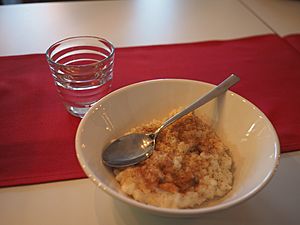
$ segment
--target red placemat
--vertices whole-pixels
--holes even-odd
[[[284,40],[274,34],[228,41],[214,41],[185,44],[139,47],[122,48],[116,49],[114,89],[140,81],[158,78],[184,78],[204,81],[217,84],[231,73],[235,73],[241,77],[241,82],[231,89],[253,102],[268,116],[278,132],[283,152],[300,149],[300,118],[298,114],[300,107],[300,54]],[[0,186],[5,186],[37,183],[79,178],[85,177],[76,159],[74,143],[75,134],[79,119],[72,116],[67,113],[57,95],[44,54],[35,54],[22,56],[0,57],[0,71],[1,75],[0,86]]]
[[[300,34],[290,34],[292,35],[288,35],[283,38],[292,46],[297,50],[300,52]]]

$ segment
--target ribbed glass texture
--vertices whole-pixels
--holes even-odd
[[[54,44],[47,50],[46,55],[48,63],[56,85],[59,94],[63,102],[67,109],[71,114],[82,118],[89,108],[98,100],[110,92],[113,78],[114,52],[114,46],[108,41],[101,38],[90,36],[81,36],[65,39]]]

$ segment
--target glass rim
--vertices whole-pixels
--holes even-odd
[[[58,41],[54,43],[47,49],[45,54],[46,54],[47,61],[49,61],[49,62],[57,65],[60,66],[69,67],[67,66],[78,67],[83,67],[95,65],[100,64],[103,62],[108,60],[113,57],[113,56],[115,52],[115,48],[112,42],[108,41],[107,39],[95,36],[84,35],[82,36],[74,36],[63,39]],[[95,39],[108,43],[112,50],[109,55],[105,58],[96,62],[88,64],[82,65],[65,65],[54,61],[50,56],[50,51],[54,46],[66,41],[68,41],[72,39],[79,39],[82,38],[86,38]]]

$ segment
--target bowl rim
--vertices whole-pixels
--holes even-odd
[[[104,101],[112,96],[139,86],[160,82],[187,82],[196,83],[208,86],[212,88],[217,85],[201,81],[189,79],[165,78],[167,79],[155,79],[138,82],[122,87],[108,94],[98,101],[92,106],[81,120],[76,132],[75,143],[76,155],[81,167],[87,176],[100,188],[105,192],[111,196],[128,204],[143,209],[152,211],[160,214],[164,214],[172,216],[193,216],[205,213],[213,212],[222,210],[239,204],[247,200],[263,189],[270,181],[274,175],[277,168],[279,164],[280,154],[280,145],[278,136],[276,131],[274,127],[270,121],[262,111],[256,106],[247,99],[232,91],[228,90],[227,92],[235,96],[245,103],[249,104],[252,108],[252,109],[257,111],[263,118],[266,122],[267,127],[272,131],[275,139],[274,148],[274,161],[271,169],[257,187],[252,190],[243,196],[240,197],[235,200],[230,202],[217,204],[212,206],[189,209],[184,209],[164,208],[145,204],[137,201],[125,195],[123,195],[119,192],[113,190],[109,187],[99,181],[96,177],[93,171],[86,166],[86,162],[82,156],[80,142],[79,144],[80,135],[80,131],[85,124],[91,113],[93,111]]]

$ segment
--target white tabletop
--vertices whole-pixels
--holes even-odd
[[[259,1],[218,0],[176,0],[156,1],[139,0],[133,1],[68,2],[64,3],[47,3],[0,6],[0,31],[1,35],[0,50],[0,55],[10,55],[36,53],[43,53],[51,43],[65,37],[79,35],[95,35],[105,37],[110,40],[118,47],[123,46],[146,45],[176,43],[210,40],[222,40],[273,33],[288,34],[295,31],[299,32],[291,22],[289,17],[281,17],[282,23],[272,22],[268,23],[267,17],[276,12],[267,7],[267,2],[274,5],[274,1],[262,1],[266,4],[258,4]],[[299,224],[300,218],[298,207],[300,200],[300,151],[296,152],[283,154],[277,172],[269,184],[253,198],[233,208],[216,213],[205,215],[198,219],[175,219],[153,216],[136,210],[116,201],[93,185],[88,179],[84,179],[43,184],[4,188],[0,188],[0,224],[11,225],[69,224],[75,225],[79,224],[92,225],[103,224],[107,225],[168,224],[274,224]],[[300,10],[300,2],[293,3],[293,8]],[[286,15],[290,9],[282,3],[283,10],[287,10]],[[285,24],[290,24],[288,31]],[[286,30],[281,33],[281,28]]]
[[[118,47],[124,46],[145,45],[188,42],[217,39],[229,39],[271,33],[271,30],[267,27],[246,8],[239,1],[231,0],[213,1],[185,0],[138,0],[136,1],[113,1],[49,3],[0,6],[0,32],[1,36],[0,49],[0,55],[11,55],[33,53],[43,53],[53,43],[66,37],[82,35],[93,35],[105,37],[114,43]]]
[[[276,33],[282,36],[290,35],[291,34],[300,33],[300,1],[294,0],[279,0],[275,1],[265,0],[242,0],[242,3],[251,11],[267,26]]]

